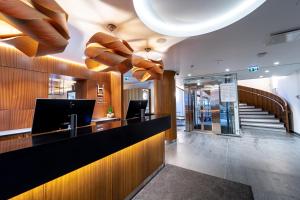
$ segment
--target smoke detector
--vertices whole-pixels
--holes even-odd
[[[105,27],[111,32],[112,32],[118,27],[114,24],[109,24]]]
[[[146,47],[144,50],[147,52],[150,52],[152,49],[150,47]]]

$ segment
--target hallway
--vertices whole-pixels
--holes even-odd
[[[300,180],[299,174],[300,168],[300,137],[287,135],[283,133],[276,133],[264,131],[244,129],[242,137],[233,137],[219,136],[211,134],[203,134],[195,132],[188,133],[178,129],[178,136],[177,143],[173,143],[166,146],[166,163],[175,165],[207,174],[246,184],[251,185],[255,200],[300,199],[300,188],[299,190]]]

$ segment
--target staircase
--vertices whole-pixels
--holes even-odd
[[[275,118],[275,116],[268,113],[268,112],[264,111],[260,108],[256,108],[253,106],[248,106],[248,105],[244,103],[240,103],[239,105],[239,109],[240,123],[242,128],[249,128],[253,129],[266,130],[282,132],[286,133],[286,129],[283,122],[282,124],[279,119]]]

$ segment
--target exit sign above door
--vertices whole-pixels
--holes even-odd
[[[248,67],[248,71],[251,72],[255,72],[259,70],[259,66],[255,65],[250,65],[252,66]]]

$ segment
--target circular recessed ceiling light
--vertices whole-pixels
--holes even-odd
[[[189,78],[191,75],[192,74],[188,74]]]
[[[269,73],[269,70],[265,70],[265,73]]]
[[[281,62],[277,61],[272,64],[276,65],[279,65],[280,63]]]
[[[227,68],[227,69],[224,70],[227,72],[229,72],[231,70]]]
[[[152,30],[161,34],[172,36],[183,37],[199,35],[211,32],[225,27],[241,19],[249,14],[263,4],[267,0],[244,0],[222,1],[214,1],[200,0],[188,1],[188,2],[180,0],[133,0],[135,10],[138,16],[145,25]]]
[[[262,76],[258,76],[261,78],[265,77],[261,75]]]

